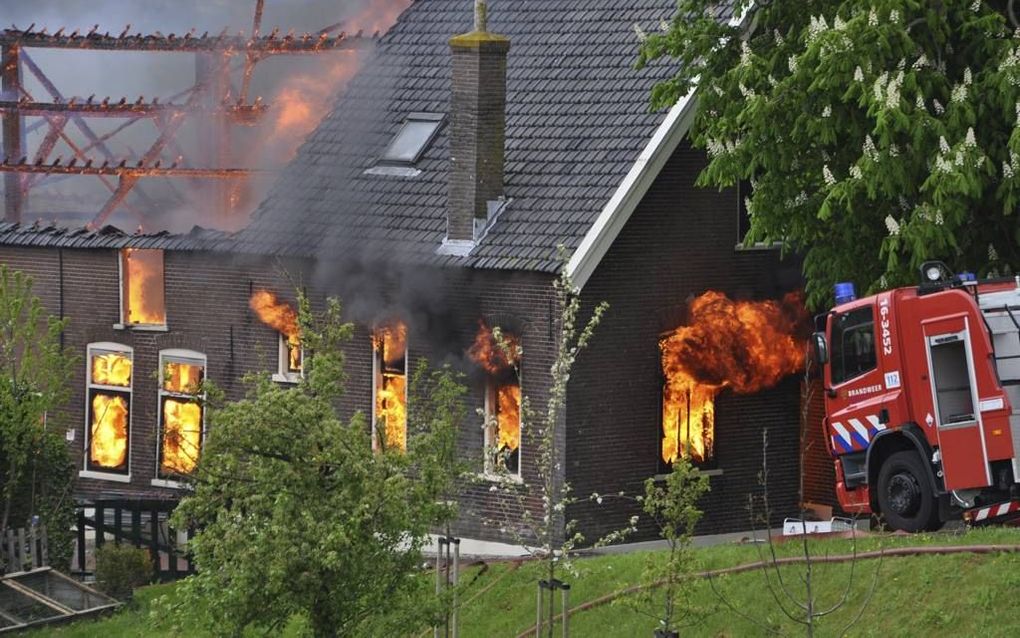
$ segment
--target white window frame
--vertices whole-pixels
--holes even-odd
[[[175,398],[196,399],[200,401],[202,417],[199,450],[200,457],[204,448],[206,435],[206,411],[204,403],[206,398],[204,390],[196,394],[181,393],[169,391],[164,388],[164,371],[167,363],[181,363],[201,366],[203,381],[208,378],[207,358],[205,354],[190,350],[178,349],[166,349],[160,351],[158,359],[159,364],[157,398],[156,462],[155,470],[156,474],[155,478],[151,480],[151,484],[156,487],[181,488],[190,487],[185,483],[162,475],[163,421],[163,401],[164,397]]]
[[[495,446],[498,439],[498,422],[493,423],[497,418],[498,400],[497,395],[499,384],[494,375],[486,375],[484,406],[485,421],[483,425],[483,433],[484,477],[493,480],[509,480],[515,482],[523,482],[522,472],[523,462],[523,445],[524,441],[523,430],[523,413],[519,413],[520,442],[516,451],[517,455],[517,469],[513,472],[508,470],[498,471],[495,462]],[[523,407],[523,388],[521,377],[518,371],[516,382],[521,391],[521,407]]]
[[[299,348],[301,360],[301,370],[295,373],[289,369],[289,360],[288,337],[281,332],[278,332],[278,361],[277,372],[272,375],[272,381],[280,383],[297,383],[304,377],[304,345],[299,343]]]
[[[163,309],[164,321],[160,324],[137,324],[128,322],[125,313],[126,308],[125,291],[125,268],[126,252],[132,248],[121,248],[117,253],[119,280],[119,310],[118,315],[120,322],[113,325],[114,329],[122,330],[127,329],[139,331],[164,332],[168,331],[168,323],[166,297],[166,269],[165,252],[161,249],[133,249],[136,250],[155,250],[162,254],[163,259],[161,277],[164,294]]]
[[[85,372],[84,448],[82,467],[78,477],[126,483],[131,483],[131,469],[133,400],[134,396],[133,387],[136,373],[133,347],[122,344],[109,342],[97,342],[88,344],[86,349]],[[92,409],[90,397],[94,389],[96,390],[128,394],[127,442],[126,461],[126,468],[124,472],[106,469],[90,469],[91,424],[90,419]],[[97,384],[92,383],[92,363],[94,354],[107,354],[109,353],[127,355],[131,362],[131,383],[126,387]]]
[[[377,333],[373,330],[372,349],[372,361],[373,365],[372,372],[371,415],[371,439],[373,451],[380,451],[377,428],[377,393],[382,382],[384,362],[382,361],[383,351],[382,347],[376,347],[377,342],[375,337]],[[405,337],[404,364],[405,390],[405,407],[408,411],[405,415],[405,433],[404,448],[407,449],[407,431],[409,418],[409,408],[408,402],[409,394],[409,348],[407,339]]]

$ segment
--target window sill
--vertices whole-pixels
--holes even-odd
[[[169,328],[166,324],[158,325],[129,324],[117,323],[112,326],[114,330],[126,330],[142,332],[169,332]]]
[[[79,478],[85,478],[125,483],[131,483],[131,478],[130,474],[126,475],[93,471],[83,470],[78,473]]]
[[[193,491],[193,487],[189,484],[177,481],[164,479],[151,479],[150,484],[155,487],[183,490]]]
[[[705,470],[699,470],[699,473],[704,476],[715,477],[724,475],[724,470],[720,468],[715,469]],[[668,478],[669,474],[654,474],[653,479],[657,482],[664,481]]]
[[[284,374],[274,373],[270,379],[274,382],[281,383],[296,384],[300,382],[302,376],[298,374]]]
[[[489,472],[482,472],[475,475],[477,479],[485,482],[501,484],[505,483],[507,484],[520,485],[524,484],[523,478],[518,474],[504,474],[502,475]]]
[[[765,243],[761,242],[748,246],[746,246],[741,243],[736,244],[734,248],[734,252],[745,252],[768,251],[780,250],[783,246],[782,242]]]

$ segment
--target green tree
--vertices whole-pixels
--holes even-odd
[[[728,187],[748,180],[753,188],[747,202],[751,220],[747,242],[780,242],[803,255],[810,303],[817,308],[830,300],[831,283],[851,279],[870,291],[916,282],[917,267],[926,260],[939,259],[958,269],[978,270],[981,274],[1012,273],[1020,263],[1020,226],[1016,212],[1020,190],[1020,49],[1013,0],[733,0],[735,11],[744,20],[718,21],[716,0],[680,0],[675,18],[658,33],[642,35],[639,67],[663,58],[674,58],[679,71],[653,89],[652,102],[656,108],[668,107],[697,87],[698,103],[692,138],[711,158],[699,181],[703,186]]]
[[[437,612],[427,579],[416,574],[429,530],[454,515],[454,507],[446,497],[453,477],[445,462],[461,416],[456,407],[462,392],[448,369],[426,376],[432,417],[415,417],[406,454],[394,449],[373,454],[368,425],[360,412],[347,424],[337,415],[336,404],[344,388],[343,344],[351,337],[353,326],[341,322],[339,303],[331,299],[324,314],[312,318],[307,300],[300,298],[302,346],[307,354],[304,379],[293,388],[281,388],[263,375],[250,378],[247,398],[209,410],[209,439],[194,479],[195,493],[182,502],[175,514],[175,525],[199,528],[192,546],[198,573],[181,584],[182,603],[173,613],[224,635],[236,635],[248,626],[274,632],[294,617],[304,618],[315,636],[363,636],[429,625]]]
[[[27,527],[35,515],[47,524],[51,539],[51,561],[57,564],[70,557],[70,529],[73,516],[71,489],[73,477],[72,464],[63,438],[46,427],[47,418],[52,422],[59,418],[53,411],[67,401],[68,381],[75,359],[70,350],[62,347],[60,338],[67,322],[47,315],[39,298],[33,295],[31,278],[0,264],[0,539],[8,528]]]
[[[661,484],[652,477],[645,482],[645,493],[642,501],[643,509],[655,522],[668,548],[668,558],[664,561],[657,554],[649,558],[642,578],[647,587],[642,597],[646,603],[660,602],[659,611],[655,615],[660,627],[657,635],[676,636],[681,625],[693,622],[690,598],[691,576],[696,566],[693,544],[694,530],[704,513],[698,507],[698,500],[710,490],[709,478],[692,465],[688,459],[680,457],[673,463],[672,471]],[[653,588],[661,583],[661,590]]]

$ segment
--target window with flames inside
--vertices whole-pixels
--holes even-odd
[[[111,343],[96,343],[87,348],[87,378],[86,441],[85,471],[129,475],[130,418],[133,368],[133,351],[130,347]]]
[[[715,398],[721,388],[717,386],[699,383],[682,362],[683,348],[677,346],[679,340],[675,331],[660,341],[660,349],[663,379],[661,399],[661,434],[657,473],[664,474],[671,472],[673,463],[681,456],[700,468],[711,468],[715,462],[714,454],[715,424]]]
[[[514,335],[490,329],[483,321],[468,355],[485,371],[485,421],[484,428],[485,462],[484,469],[486,474],[507,474],[520,477],[521,467],[521,393],[520,374],[521,352],[519,339]]]
[[[121,250],[121,260],[120,264],[122,313],[121,323],[126,326],[139,327],[160,327],[166,324],[164,277],[164,255],[162,250],[152,249],[128,249]]]
[[[373,411],[372,445],[374,450],[407,450],[407,335],[406,326],[399,322],[392,322],[376,328],[373,335],[373,394],[374,398]]]
[[[159,416],[160,422],[159,465],[159,478],[171,479],[188,475],[193,471],[199,459],[204,435],[204,394],[201,387],[205,377],[206,361],[205,356],[197,352],[172,350],[160,352]]]

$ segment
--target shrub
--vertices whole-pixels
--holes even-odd
[[[152,581],[153,575],[152,563],[148,551],[126,545],[106,544],[96,550],[96,577],[98,587],[105,593],[117,599],[130,599],[135,588],[148,584]]]

